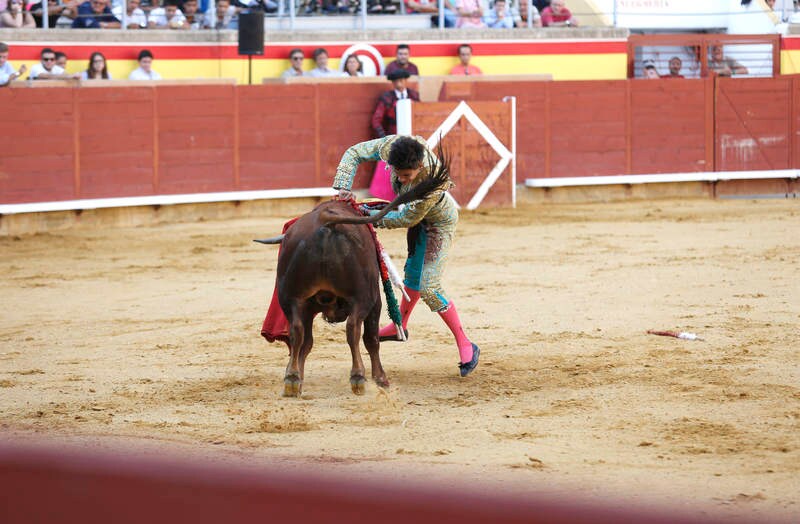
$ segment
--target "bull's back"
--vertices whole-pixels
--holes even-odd
[[[299,218],[288,230],[282,244],[278,264],[278,274],[284,276],[290,293],[297,295],[310,296],[322,289],[331,291],[341,296],[357,293],[360,283],[378,279],[378,266],[375,245],[367,225],[342,224],[327,227],[320,218],[320,213],[324,208],[341,215],[358,216],[357,212],[346,202],[331,201],[322,203],[313,210]]]

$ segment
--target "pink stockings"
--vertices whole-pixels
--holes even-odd
[[[470,362],[473,357],[473,345],[467,337],[463,330],[455,305],[451,302],[445,310],[438,313],[442,319],[454,335],[458,347],[461,363]],[[411,300],[403,299],[401,303],[400,308],[403,329],[407,328],[410,315],[420,297],[419,291],[405,287],[406,292]],[[394,324],[389,324],[379,330],[379,337],[391,337],[395,336],[397,332]]]
[[[402,299],[400,306],[400,310],[402,321],[403,330],[407,328],[408,323],[411,313],[419,300],[420,296],[419,291],[411,289],[406,286],[404,288],[410,300]],[[379,337],[387,337],[396,335],[397,331],[394,324],[389,324],[379,330]]]
[[[438,312],[440,316],[454,335],[459,351],[461,363],[466,363],[471,361],[473,357],[473,345],[467,337],[463,330],[455,305],[451,302],[445,310]]]

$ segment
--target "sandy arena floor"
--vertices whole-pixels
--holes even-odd
[[[537,206],[464,215],[445,281],[470,336],[482,346],[482,365],[467,380],[457,377],[457,352],[446,326],[422,305],[412,315],[410,343],[383,343],[382,358],[392,386],[386,394],[370,383],[364,397],[353,396],[348,383],[350,360],[342,324],[331,326],[318,319],[302,399],[281,398],[287,354],[284,345],[266,343],[258,334],[274,280],[277,248],[253,244],[250,239],[279,233],[282,217],[99,231],[72,231],[0,239],[0,295],[4,306],[0,327],[0,438],[27,438],[32,432],[71,442],[100,443],[103,436],[135,446],[184,446],[218,460],[296,460],[341,470],[397,472],[419,470],[435,477],[452,475],[503,491],[582,489],[590,498],[631,492],[633,499],[749,517],[800,517],[800,201],[716,201],[698,200],[586,205]],[[381,232],[381,238],[400,265],[404,251],[404,232]],[[645,334],[648,329],[676,329],[698,333],[706,341],[687,341]]]

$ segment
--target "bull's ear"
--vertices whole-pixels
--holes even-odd
[[[285,236],[285,234],[283,234],[278,236],[270,238],[264,239],[254,239],[253,241],[258,243],[270,245],[279,244],[281,243]]]

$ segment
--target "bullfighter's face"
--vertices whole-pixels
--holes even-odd
[[[415,179],[422,169],[422,165],[419,166],[415,168],[398,169],[394,168],[395,173],[398,179],[403,186]]]

